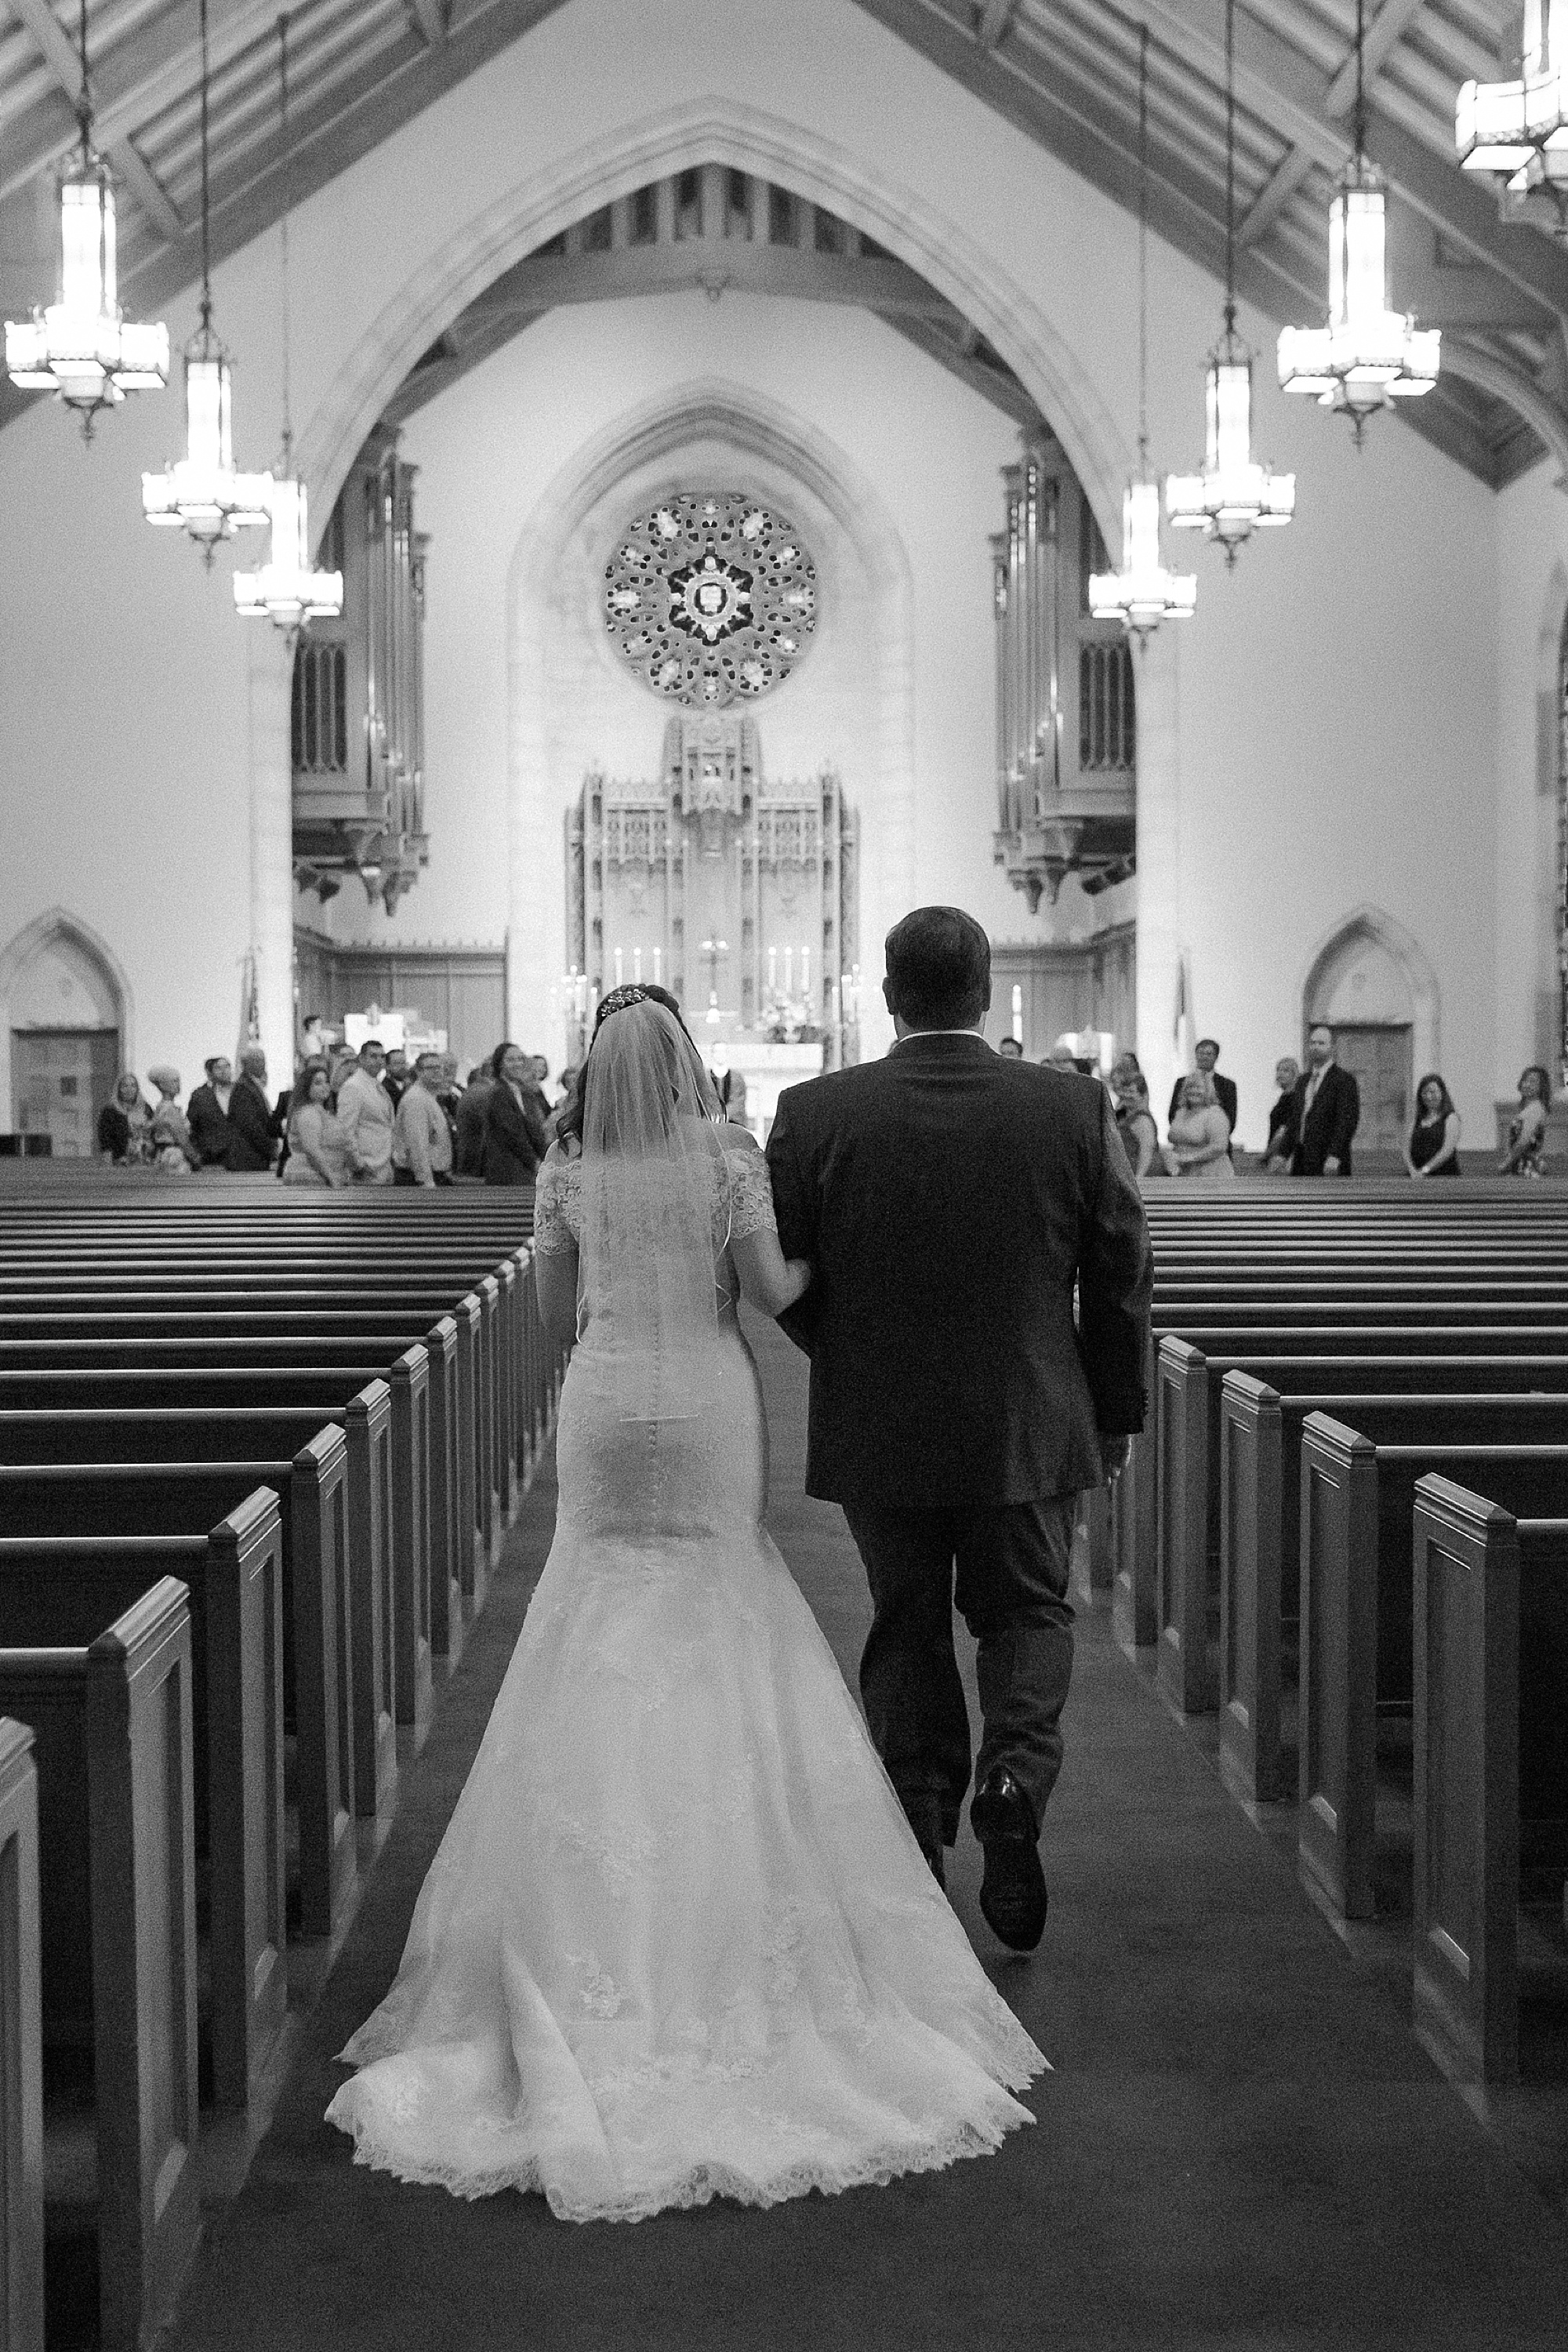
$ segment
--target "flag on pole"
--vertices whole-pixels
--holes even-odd
[[[1179,1071],[1185,1072],[1192,1067],[1192,1051],[1195,1024],[1195,1018],[1190,952],[1183,949],[1178,954],[1173,1026],[1173,1045]]]
[[[241,1003],[237,1048],[260,1042],[258,988],[256,957],[253,950],[247,952],[242,961]],[[237,1049],[236,1066],[237,1071],[239,1055]]]

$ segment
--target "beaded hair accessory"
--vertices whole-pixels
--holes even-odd
[[[595,1018],[595,1033],[610,1014],[647,1001],[650,992],[644,987],[635,982],[616,988],[600,1001]]]

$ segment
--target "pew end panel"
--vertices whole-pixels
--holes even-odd
[[[385,1381],[376,1379],[350,1400],[343,1412],[348,1448],[347,1509],[351,1606],[347,1621],[351,1642],[354,1760],[353,1789],[359,1819],[371,1822],[391,1814],[398,1776],[395,1737],[395,1592],[391,1557],[391,1391]]]
[[[431,1651],[450,1671],[459,1663],[463,1643],[462,1588],[459,1568],[462,1530],[458,1468],[458,1330],[452,1316],[445,1315],[432,1327],[424,1342],[429,1371],[428,1504]]]
[[[331,1938],[346,1919],[353,1901],[357,1876],[352,1580],[348,1517],[348,1444],[344,1430],[332,1425],[321,1431],[294,1458],[291,1478],[296,1549],[292,1590],[297,1738],[296,1780],[301,1933],[308,1937]]]
[[[430,1428],[430,1373],[423,1344],[406,1349],[388,1368],[387,1380],[391,1393],[390,1496],[391,1547],[395,1592],[394,1628],[394,1672],[396,1723],[408,1736],[411,1754],[417,1755],[428,1735],[433,1711],[429,1509],[426,1479]]]
[[[1208,1636],[1208,1517],[1209,1460],[1208,1364],[1202,1351],[1184,1340],[1168,1336],[1159,1349],[1155,1398],[1157,1441],[1156,1586],[1158,1600],[1158,1676],[1161,1687],[1184,1714],[1212,1713],[1217,1701]]]
[[[1281,1405],[1278,1391],[1246,1374],[1231,1372],[1224,1380],[1221,1405],[1221,1603],[1219,1692],[1221,1769],[1227,1780],[1250,1801],[1276,1801],[1286,1794],[1280,1722],[1281,1647]]]
[[[8,2352],[44,2352],[44,2214],[42,2037],[37,1785],[31,1730],[9,1718],[0,1721],[0,2335]]]
[[[1512,1516],[1439,1475],[1426,1475],[1417,1483],[1413,1547],[1415,1600],[1414,2008],[1416,2034],[1447,2073],[1459,2080],[1505,2084],[1518,2072],[1519,1717],[1520,1544]]]
[[[1372,1917],[1374,1908],[1377,1594],[1375,1578],[1349,1573],[1349,1561],[1377,1557],[1377,1451],[1367,1439],[1324,1413],[1311,1412],[1303,1422],[1300,1481],[1300,1866],[1308,1884],[1343,1918]]]

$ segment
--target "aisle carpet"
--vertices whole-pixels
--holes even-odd
[[[1568,2229],[1505,2159],[1415,2048],[1401,2000],[1346,1952],[1304,1900],[1287,1864],[1222,1790],[1201,1753],[1111,1644],[1103,1618],[1084,1620],[1068,1726],[1068,1759],[1044,1842],[1053,1908],[1042,1952],[1024,1962],[1001,1952],[977,1915],[978,1852],[965,1832],[951,1873],[954,1904],[986,1965],[1056,2066],[1029,2097],[1038,2121],[993,2157],[881,2189],[809,2198],[762,2213],[718,2204],[637,2224],[571,2226],[514,2193],[469,2205],[355,2168],[348,2142],[321,2121],[339,2074],[331,2058],[390,1980],[419,1885],[466,1771],[549,1543],[555,1494],[547,1473],[528,1496],[489,1601],[453,1683],[245,2190],[214,2223],[172,2337],[189,2352],[472,2352],[510,2346],[576,2352],[762,2352],[763,2347],[1561,2347],[1568,2318]],[[839,1513],[803,1498],[805,1366],[772,1328],[751,1325],[771,1412],[773,1529],[850,1677],[866,1618],[863,1580]]]

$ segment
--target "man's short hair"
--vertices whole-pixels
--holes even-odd
[[[1218,1041],[1211,1037],[1198,1039],[1194,1052],[1200,1052],[1205,1047],[1212,1048],[1217,1060],[1221,1048]]]
[[[374,1038],[366,1038],[358,1052],[357,1058],[363,1060],[365,1055],[373,1050],[385,1054],[385,1050],[381,1040]]]
[[[429,1064],[440,1068],[444,1060],[443,1055],[433,1049],[427,1049],[419,1053],[416,1058],[416,1068],[421,1068]]]
[[[1309,1024],[1308,1033],[1309,1037],[1320,1031],[1328,1035],[1331,1042],[1334,1035],[1333,1025],[1326,1021],[1315,1021]]]
[[[242,1068],[259,1064],[265,1061],[265,1049],[259,1043],[250,1042],[240,1047],[239,1059]]]
[[[973,917],[956,908],[937,906],[916,908],[899,921],[886,936],[886,968],[891,1008],[910,1028],[964,1028],[978,1025],[991,1002],[990,944],[986,933]]]
[[[217,1055],[206,1059],[203,1065],[209,1082],[216,1068],[228,1061],[228,1056]]]
[[[1024,1050],[1021,1041],[1009,1034],[1003,1037],[998,1043],[997,1051],[1000,1055],[1023,1059]]]

